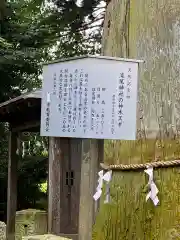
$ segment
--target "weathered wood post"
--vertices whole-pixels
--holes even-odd
[[[133,60],[91,56],[87,56],[76,58],[68,59],[51,63],[44,66],[43,73],[42,103],[41,120],[41,136],[50,136],[49,153],[49,232],[59,234],[78,233],[80,240],[92,240],[92,229],[95,219],[95,214],[98,208],[94,201],[93,196],[96,190],[98,170],[103,158],[104,139],[135,139],[136,113],[136,95],[138,65],[139,61]],[[124,103],[133,115],[130,117],[128,112],[123,110]],[[131,86],[134,88],[131,93]]]
[[[64,234],[68,235],[71,234],[78,234],[78,224],[79,204],[80,186],[81,164],[81,139],[60,138],[50,137],[49,142],[49,176],[48,197],[49,201],[48,206],[48,232],[59,235]]]
[[[81,171],[81,178],[80,199],[79,220],[79,240],[87,239],[90,240],[92,239],[92,227],[94,223],[95,217],[95,210],[96,212],[93,196],[94,195],[97,183],[97,175],[99,167],[100,162],[98,161],[100,160],[98,154],[99,153],[98,148],[99,147],[98,140],[91,140],[87,139],[82,141],[82,150]]]
[[[65,138],[58,138],[50,137],[49,142],[49,192],[48,196],[49,200],[48,207],[48,232],[58,235],[64,234],[71,237],[76,240],[75,235],[79,234],[79,239],[88,238],[92,233],[92,225],[93,227],[95,213],[93,196],[97,182],[97,174],[100,161],[103,161],[103,140],[88,140]],[[74,182],[67,186],[67,181],[68,181],[66,174],[69,172],[73,172],[73,176],[69,180]],[[85,224],[88,220],[89,224]]]
[[[8,186],[7,205],[7,223],[6,236],[7,240],[15,240],[15,222],[17,203],[17,166],[18,162],[17,153],[17,133],[10,130],[9,137],[9,150],[8,169]]]

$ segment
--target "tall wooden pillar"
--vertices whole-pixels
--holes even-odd
[[[91,240],[92,232],[92,225],[93,225],[97,208],[94,203],[93,197],[97,183],[97,174],[99,167],[99,162],[103,160],[103,140],[99,140],[60,138],[51,137],[49,140],[49,179],[48,190],[49,194],[48,215],[48,232],[58,235],[65,234],[67,235],[72,234],[79,234],[79,240]]]
[[[82,141],[82,150],[81,173],[81,177],[80,200],[79,223],[79,240],[91,240],[92,238],[92,227],[94,223],[95,219],[95,214],[97,210],[97,206],[95,204],[93,197],[97,184],[97,174],[99,169],[99,165],[100,161],[103,161],[104,145],[104,144],[103,140],[93,140],[87,139]]]
[[[10,132],[9,137],[9,150],[8,169],[8,186],[7,205],[7,226],[6,239],[9,240],[15,240],[15,219],[16,215],[17,199],[17,165],[18,161],[16,152],[17,150],[17,133],[13,132]]]
[[[80,190],[81,154],[81,140],[77,139],[61,138],[57,138],[51,137],[49,140],[49,179],[48,190],[49,194],[48,215],[48,232],[58,235],[63,234],[78,234],[78,224],[79,202]]]

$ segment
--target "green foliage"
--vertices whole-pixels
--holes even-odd
[[[46,197],[46,193],[42,192],[39,188],[39,184],[44,182],[47,178],[47,172],[48,166],[47,168],[48,159],[40,156],[26,156],[26,157],[20,160],[20,162],[18,174],[18,209],[36,208],[36,203],[37,205],[38,200],[42,199]],[[41,208],[43,207],[42,205]]]
[[[32,38],[27,34],[30,21],[26,16],[20,16],[23,11],[22,3],[18,5],[18,1],[12,3],[7,5],[7,14],[0,22],[0,34],[1,39],[0,44],[1,44],[0,53],[0,74],[1,78],[0,87],[0,101],[3,101],[9,98],[20,94],[21,89],[25,88],[26,77],[33,78],[38,75],[38,62],[41,58],[41,51],[34,45],[30,42],[28,45],[28,36],[30,40]]]
[[[95,35],[90,39],[84,36],[84,30],[88,28],[88,24],[78,25],[83,22],[84,16],[83,11],[74,5],[70,9],[71,1],[62,1],[58,8],[54,5],[51,6],[43,4],[44,1],[24,0],[7,1],[5,13],[0,21],[0,74],[1,78],[0,87],[0,102],[4,101],[9,98],[19,95],[22,90],[30,90],[35,87],[39,87],[41,82],[38,76],[41,74],[41,70],[40,63],[52,59],[90,53],[94,53],[94,43]]]
[[[48,192],[47,191],[47,180],[46,182],[39,184],[40,191],[44,193]]]
[[[44,209],[46,206],[46,201],[45,204],[43,200],[47,198],[46,192],[42,192],[39,188],[39,184],[44,183],[47,179],[47,171],[48,167],[47,166],[48,158],[43,156],[43,152],[46,148],[46,139],[37,145],[37,141],[41,138],[37,136],[29,136],[28,139],[26,137],[26,143],[28,143],[29,149],[26,146],[25,156],[23,157],[19,156],[18,173],[18,210],[22,209],[31,208],[36,208],[36,207]],[[0,134],[1,138],[0,145],[0,192],[1,196],[0,201],[0,219],[5,221],[6,217],[7,191],[7,179],[8,157],[7,159],[8,153],[8,131],[7,127],[0,123]],[[44,144],[41,143],[44,142]]]
[[[87,34],[87,29],[93,29],[94,24],[99,20],[103,18],[103,14],[100,18],[92,13],[96,11],[99,1],[90,1],[84,2],[81,8],[76,5],[74,1],[69,1],[65,0],[59,1],[53,1],[49,4],[50,1],[38,0],[0,0],[0,74],[1,78],[0,85],[0,102],[18,96],[24,91],[28,91],[41,86],[41,62],[64,57],[71,57],[76,55],[93,54],[101,49],[94,43],[99,43],[102,23],[98,23],[98,28]],[[25,208],[46,207],[41,204],[46,197],[46,191],[41,191],[40,185],[47,181],[47,139],[42,139],[37,135],[31,135],[25,138],[21,136],[20,147],[24,143],[20,152],[19,158],[18,175],[18,210]],[[4,124],[0,124],[0,135],[1,139],[0,144],[0,219],[4,221],[6,217],[7,191],[8,147],[8,127]]]
[[[83,45],[84,43],[87,49],[88,46],[90,52],[94,53],[96,52],[100,52],[100,49],[99,44],[97,48],[97,43],[101,44],[101,39],[103,22],[104,18],[105,10],[105,2],[100,0],[82,0],[81,6],[77,6],[77,1],[75,0],[68,0],[70,1],[62,0],[53,0],[54,4],[56,4],[58,9],[58,16],[60,12],[60,14],[59,18],[69,32],[72,34],[78,35],[78,34],[87,36],[82,39]]]

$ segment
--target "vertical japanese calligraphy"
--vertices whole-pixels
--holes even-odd
[[[123,120],[123,108],[124,104],[123,106],[124,98],[124,86],[125,76],[123,72],[121,72],[120,75],[118,85],[118,109],[117,107],[118,113],[118,127],[121,127]]]
[[[105,133],[104,132],[104,119],[105,115],[104,112],[105,114],[104,108],[102,108],[101,115],[101,134]]]
[[[131,73],[131,68],[128,68],[127,82],[127,87],[126,98],[128,98],[129,99],[131,95],[131,84],[132,84],[131,82],[132,78]]]
[[[72,100],[73,102],[72,96],[73,98],[72,93],[73,89],[72,87],[73,77],[72,73],[69,73],[69,84],[67,88],[68,90],[68,108],[67,113],[68,111],[68,126],[67,126],[68,128],[68,132],[71,132],[72,130]]]
[[[64,133],[67,132],[71,132],[75,133],[76,131],[77,126],[83,129],[84,133],[86,133],[88,126],[87,127],[88,117],[88,73],[84,73],[82,69],[75,69],[74,71],[70,71],[67,69],[60,69],[59,74],[59,83],[58,81],[59,86],[58,97],[59,101],[58,106],[58,110],[61,115],[62,112],[62,130]]]
[[[84,97],[83,106],[83,129],[85,134],[87,131],[87,129],[88,125],[87,127],[88,117],[88,73],[85,74],[84,83],[84,87],[83,85],[84,89],[84,94],[83,99]]]
[[[57,87],[57,82],[56,73],[54,73],[53,78],[53,95],[56,95]]]
[[[116,103],[115,98],[116,100],[115,93],[112,97],[112,112],[111,127],[111,133],[114,134],[115,132],[115,105]]]
[[[82,89],[83,83],[83,79],[84,73],[83,75],[83,71],[81,68],[80,72],[79,79],[78,87],[79,85],[78,95],[79,93],[79,98],[78,113],[78,123],[81,128],[82,126],[82,101],[83,87]]]
[[[50,116],[50,102],[47,102],[46,107],[46,127],[45,131],[48,132],[49,132]]]
[[[73,131],[75,134],[76,130],[77,126],[76,127],[77,115],[77,106],[78,92],[77,94],[78,89],[78,85],[77,80],[78,82],[78,69],[74,69],[76,70],[73,73],[73,79],[72,83],[73,91],[73,102],[72,106],[73,112],[72,111],[73,118],[72,125]]]
[[[96,88],[93,87],[91,93],[92,93],[92,97],[91,101],[92,105],[91,112],[91,131],[97,135],[101,133],[102,134],[104,130],[104,110],[105,100],[103,94],[106,90],[106,88],[101,88],[100,86]]]
[[[93,133],[94,129],[95,115],[95,111],[94,108],[91,108],[91,130]]]
[[[62,131],[65,132],[66,132],[68,127],[67,116],[68,106],[67,108],[68,104],[68,69],[64,69],[63,72],[63,102],[62,100],[63,106],[63,118],[62,116],[63,120]]]
[[[61,114],[62,110],[62,106],[61,103],[62,99],[63,95],[62,97],[63,85],[62,86],[63,78],[63,72],[61,68],[59,76],[59,89],[58,94],[59,100],[58,109]]]

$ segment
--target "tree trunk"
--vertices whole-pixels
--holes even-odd
[[[179,73],[180,62],[179,57],[180,52],[179,48],[180,40],[180,0],[130,0],[113,0],[108,4],[104,28],[103,45],[103,54],[113,56],[136,58],[145,60],[145,63],[141,65],[141,69],[139,87],[139,102],[138,129],[143,122],[147,135],[155,137],[160,130],[166,134],[171,130],[176,131],[180,124],[180,105],[179,107],[180,99],[179,90],[180,86]]]
[[[157,160],[164,160],[180,159],[180,145],[179,140],[180,118],[180,93],[179,95],[180,83],[179,75],[180,63],[179,58],[180,52],[179,48],[180,40],[180,0],[111,0],[107,7],[102,45],[103,45],[102,54],[112,56],[133,58],[145,60],[145,63],[140,66],[138,111],[137,124],[138,129],[137,134],[137,141],[132,142],[120,141],[107,141],[105,147],[105,158],[108,163],[124,164],[149,162]],[[180,239],[180,180],[179,167],[155,170],[155,181],[160,191],[159,195],[160,205],[155,207],[150,200],[146,203],[145,199],[147,192],[146,185],[148,181],[143,171],[117,172],[113,174],[111,190],[111,203],[107,205],[101,204],[100,212],[95,225],[93,239],[96,240],[117,240],[122,239],[147,240],[157,240]]]

